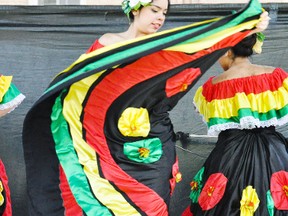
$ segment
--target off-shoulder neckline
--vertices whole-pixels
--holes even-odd
[[[269,76],[271,76],[269,75],[274,76],[275,73],[283,71],[282,70],[282,69],[278,67],[277,67],[272,71],[274,72],[269,73],[265,73],[249,76],[235,78],[224,80],[219,82],[213,83],[213,78],[217,77],[215,76],[213,76],[209,78],[209,83],[213,86],[215,86],[220,85],[224,83],[237,82],[241,82],[242,80],[253,79],[258,79],[260,77]]]

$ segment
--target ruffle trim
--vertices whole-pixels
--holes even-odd
[[[224,131],[228,129],[252,129],[261,127],[280,126],[284,125],[285,124],[288,122],[288,115],[278,119],[275,117],[265,121],[261,121],[258,119],[251,116],[246,117],[242,117],[240,120],[240,123],[232,122],[214,125],[209,127],[208,130],[208,135],[215,136],[216,136],[222,131]]]
[[[203,90],[202,94],[206,99],[208,103],[214,100],[221,100],[233,97],[238,93],[242,92],[247,95],[252,94],[256,95],[268,91],[274,92],[279,90],[279,88],[283,87],[287,89],[288,85],[288,74],[283,69],[279,68],[275,68],[272,73],[267,73],[245,77],[236,78],[222,81],[218,83],[213,84],[213,77],[211,77],[205,82],[203,86]]]
[[[12,108],[9,112],[9,113],[13,111],[16,107],[20,105],[25,98],[25,96],[24,95],[20,93],[18,96],[17,96],[12,100],[6,103],[2,104],[0,104],[0,110],[4,110]]]
[[[196,93],[194,99],[194,104],[197,108],[200,113],[205,116],[205,120],[208,122],[212,118],[220,118],[227,119],[235,117],[241,118],[242,116],[259,115],[260,120],[265,120],[263,118],[269,118],[278,116],[280,118],[287,115],[288,109],[288,90],[284,86],[275,91],[267,91],[262,93],[256,94],[251,94],[247,95],[242,92],[236,93],[233,97],[219,100],[215,100],[208,102],[206,98],[203,94],[204,88],[199,88]],[[215,89],[215,91],[218,91],[222,89]],[[229,91],[228,89],[225,91]]]

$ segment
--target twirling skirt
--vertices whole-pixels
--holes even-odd
[[[268,128],[260,128],[249,130],[230,129],[220,133],[215,149],[210,154],[201,170],[196,175],[191,183],[191,192],[190,197],[192,201],[190,209],[194,216],[202,215],[225,216],[248,216],[253,215],[257,216],[288,215],[288,143],[280,133],[276,132],[273,126]]]

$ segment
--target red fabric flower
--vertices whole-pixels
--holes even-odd
[[[170,97],[181,92],[182,92],[186,91],[189,86],[201,73],[200,68],[187,68],[178,74],[174,76],[167,80],[166,85],[166,89],[165,89],[167,97]]]
[[[222,198],[225,191],[228,179],[221,173],[216,173],[211,175],[210,175],[201,192],[199,198],[199,204],[203,210],[208,210],[214,207],[221,199]]]
[[[284,171],[281,171],[274,173],[271,178],[270,189],[274,203],[275,207],[280,210],[288,210],[288,172]]]

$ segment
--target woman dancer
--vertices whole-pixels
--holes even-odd
[[[191,211],[193,216],[202,215],[224,216],[243,215],[254,215],[261,216],[288,215],[288,144],[283,135],[275,130],[275,126],[287,124],[288,120],[288,73],[281,68],[252,64],[249,58],[255,51],[258,44],[263,43],[264,35],[259,33],[247,37],[228,51],[218,60],[224,71],[221,75],[209,78],[195,93],[194,104],[207,123],[209,135],[218,135],[218,140],[215,148],[207,159],[204,165],[196,175],[191,183]]]
[[[191,88],[194,80],[199,74],[200,66],[205,73],[209,64],[214,63],[220,52],[210,51],[214,58],[194,62],[195,58],[199,58],[207,52],[196,55],[190,55],[183,52],[161,51],[164,37],[166,45],[172,42],[176,44],[177,40],[169,40],[171,35],[184,36],[173,32],[153,35],[163,24],[169,5],[168,0],[130,1],[124,0],[123,8],[131,23],[126,32],[105,34],[82,56],[84,60],[75,64],[72,71],[64,71],[55,78],[49,88],[27,115],[24,124],[23,139],[27,172],[28,190],[32,212],[37,215],[83,215],[83,211],[88,215],[168,215],[170,197],[177,181],[182,178],[178,170],[175,147],[175,136],[170,118],[168,113],[182,96]],[[227,46],[246,36],[250,31],[239,32],[254,27],[259,21],[260,5],[254,0],[243,13],[240,12],[212,26],[206,23],[188,26],[190,30],[183,33],[192,35],[203,27],[209,33],[215,29],[228,37],[220,46]],[[149,53],[142,52],[138,62],[128,51],[141,47]],[[233,33],[222,30],[224,25],[229,26],[237,25]],[[71,82],[70,78],[78,74],[84,72],[85,76]],[[265,13],[261,23],[267,24],[269,20]],[[240,26],[231,20],[235,17],[242,22]],[[100,64],[105,63],[112,62],[102,70]],[[63,86],[59,84],[68,79],[70,81]],[[182,33],[182,27],[175,31]],[[48,194],[52,198],[46,202]],[[121,62],[116,61],[120,54]],[[147,36],[142,41],[140,36]],[[181,36],[178,43],[184,40]],[[256,3],[257,10],[253,7]],[[220,49],[218,45],[215,49]]]
[[[128,29],[126,31],[118,33],[107,33],[105,34],[95,41],[87,51],[88,53],[93,51],[99,47],[106,46],[131,39],[155,33],[163,26],[170,6],[170,0],[150,0],[134,1],[124,0],[122,4],[122,8],[124,12],[127,16],[130,24]],[[267,19],[266,16],[265,14],[265,19]]]

